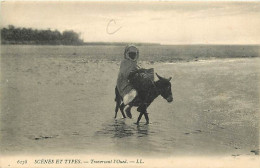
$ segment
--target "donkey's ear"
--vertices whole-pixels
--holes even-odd
[[[167,80],[169,81],[173,78],[171,77]]]
[[[159,79],[163,79],[163,78],[156,73],[156,75]]]

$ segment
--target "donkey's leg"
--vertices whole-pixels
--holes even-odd
[[[115,111],[115,115],[114,117],[116,120],[117,116],[117,112],[119,111]]]
[[[120,110],[123,117],[124,118],[126,118],[126,116],[124,112],[124,108],[125,106],[123,102],[120,106]]]
[[[141,121],[142,115],[145,113],[142,112],[141,111],[137,120],[136,124],[139,125],[140,119]]]
[[[115,110],[115,117],[114,118],[118,117],[117,116],[117,113],[119,109],[120,105],[120,104],[117,100]]]
[[[116,103],[115,112],[115,119],[117,117],[117,113],[120,107],[121,100],[117,87],[115,87],[115,99]]]
[[[147,111],[144,113],[144,114],[146,121],[146,125],[149,124],[149,119]]]

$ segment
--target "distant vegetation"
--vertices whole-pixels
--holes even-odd
[[[10,25],[6,28],[2,28],[1,31],[1,43],[4,44],[17,44],[48,45],[106,45],[121,46],[125,46],[129,43],[125,42],[85,42],[81,39],[80,38],[80,34],[77,33],[73,31],[72,30],[68,31],[61,32],[57,30],[53,31],[49,29],[45,30],[40,30],[29,28],[22,28],[16,27],[12,25]],[[138,46],[147,45],[161,45],[158,43],[132,43],[130,44],[134,44]]]
[[[45,30],[40,30],[29,28],[19,28],[12,26],[14,25],[10,25],[6,28],[2,28],[1,31],[1,43],[4,44],[27,44],[56,45],[83,45],[84,43],[79,34],[71,30],[67,31],[63,31],[62,33],[58,31],[57,30],[53,31],[49,29]]]

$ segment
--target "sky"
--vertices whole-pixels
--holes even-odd
[[[1,27],[5,27],[8,25],[13,25],[17,27],[25,27],[27,28],[59,30],[59,31],[70,30],[80,33],[80,37],[86,42],[143,42],[167,44],[260,44],[260,2],[67,2],[54,2],[1,2]]]

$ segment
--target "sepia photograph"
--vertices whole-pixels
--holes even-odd
[[[253,167],[259,163],[260,59],[260,1],[103,1],[7,1],[1,0],[1,51],[0,130],[0,167],[155,167]],[[251,162],[242,162],[244,158],[248,158]]]

